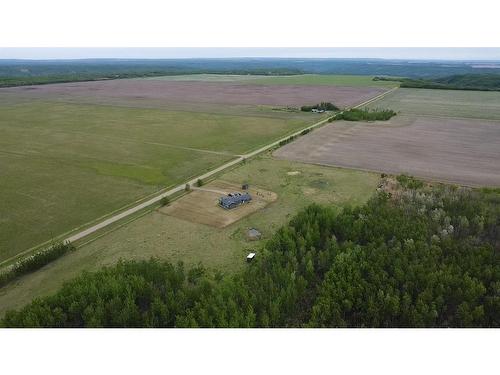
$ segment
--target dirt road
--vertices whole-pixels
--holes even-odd
[[[88,228],[63,239],[66,242],[74,242],[83,238],[125,218],[146,208],[157,203],[164,197],[168,197],[185,189],[186,183],[194,187],[198,179],[204,180],[213,176],[218,173],[246,160],[277,146],[283,141],[291,137],[300,135],[305,130],[311,130],[328,122],[328,118],[326,118],[298,131],[283,137],[278,140],[251,152],[237,157],[229,162],[222,165],[202,175],[198,176],[163,193],[133,207],[125,210],[104,220],[103,221]],[[358,108],[364,106],[380,99],[393,92],[398,87],[396,87],[361,103],[351,107],[346,107],[346,109],[353,108]],[[0,266],[10,262],[13,258],[9,258],[0,263]],[[28,253],[33,250],[30,249],[24,252]],[[16,255],[14,258],[16,258],[24,253]]]

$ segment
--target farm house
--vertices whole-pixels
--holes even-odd
[[[249,203],[252,199],[252,198],[249,193],[240,193],[236,192],[238,193],[231,193],[226,196],[221,197],[219,200],[219,205],[224,208],[227,209],[231,209],[245,203]]]

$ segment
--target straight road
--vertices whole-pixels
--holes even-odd
[[[74,234],[64,239],[65,242],[74,242],[100,230],[118,221],[159,202],[162,198],[167,197],[184,190],[186,183],[193,187],[199,179],[204,180],[235,165],[277,146],[281,142],[291,137],[300,135],[305,130],[311,130],[328,122],[328,117],[296,132],[288,135],[278,140],[249,153],[243,155],[239,155],[234,159],[204,174],[194,178],[163,193],[135,206],[110,217],[95,225]],[[396,87],[381,94],[361,103],[349,108],[359,108],[378,100],[395,91],[398,87]],[[21,253],[12,258],[4,260],[0,265],[4,264],[21,255]]]
[[[167,197],[184,190],[186,185],[194,186],[198,179],[204,180],[241,162],[246,159],[251,158],[270,149],[275,147],[288,138],[300,135],[305,130],[311,130],[326,123],[328,120],[328,117],[294,133],[286,136],[278,140],[260,148],[247,154],[241,155],[231,161],[220,166],[204,174],[194,178],[163,193],[159,195],[109,218],[95,225],[73,235],[65,239],[64,241],[74,242],[114,223],[143,209],[159,202],[162,198]],[[356,105],[350,108],[359,108],[378,100],[395,91],[398,86],[375,97]]]

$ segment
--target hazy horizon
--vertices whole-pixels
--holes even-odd
[[[28,47],[0,48],[0,60],[67,60],[90,59],[175,59],[222,58],[336,58],[406,60],[491,61],[500,61],[500,48],[495,47],[489,48],[435,48],[418,47],[413,48],[387,47],[376,48],[372,47],[356,48],[227,48],[208,47],[198,48],[113,48],[62,48],[40,47],[32,48]]]

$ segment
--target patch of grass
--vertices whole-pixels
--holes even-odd
[[[260,84],[272,84],[295,85],[325,85],[340,86],[363,87],[375,87],[390,88],[398,86],[400,82],[382,81],[373,81],[374,76],[354,75],[328,75],[307,74],[303,75],[284,76],[264,77],[259,77],[256,81],[246,80],[245,83]]]
[[[165,176],[161,169],[147,166],[133,165],[120,165],[113,163],[97,162],[92,164],[92,167],[96,169],[97,173],[108,176],[129,178],[138,181],[148,184],[157,185],[163,184],[165,180]]]
[[[235,75],[203,74],[197,74],[193,75],[171,76],[145,78],[147,79],[158,80],[158,79],[176,81],[195,81],[218,82],[236,82],[248,84],[279,85],[325,85],[340,86],[363,87],[377,87],[390,88],[398,86],[400,82],[388,81],[373,81],[374,76],[362,75],[329,75],[307,74],[280,76]]]
[[[235,154],[243,154],[307,125],[312,121],[299,114],[278,113],[270,109],[242,107],[232,113],[217,113],[218,107],[213,105],[209,113],[104,105],[76,104],[57,101],[26,100],[0,93],[0,165],[1,175],[0,194],[0,261],[110,213],[165,187],[177,184],[231,160]]]
[[[390,108],[403,114],[436,116],[455,117],[491,119],[500,120],[500,92],[469,91],[424,89],[401,88],[368,106],[370,108]]]
[[[278,194],[278,200],[264,208],[223,229],[219,229],[178,219],[156,212],[144,216],[80,248],[39,271],[22,278],[14,285],[8,285],[0,291],[0,314],[11,308],[20,307],[36,297],[49,294],[57,290],[64,281],[74,277],[84,270],[95,270],[104,265],[114,264],[120,259],[147,259],[153,256],[174,262],[181,261],[195,265],[201,262],[205,267],[222,269],[228,272],[236,271],[245,265],[245,255],[251,250],[259,251],[264,241],[301,209],[314,202],[332,204],[338,207],[363,204],[373,193],[379,180],[379,174],[343,169],[331,168],[273,159],[268,157],[262,156],[223,174],[220,179],[240,184],[247,182]],[[263,233],[263,240],[256,242],[247,242],[246,233],[249,228],[256,228]],[[297,170],[299,174],[289,175],[289,173]]]

